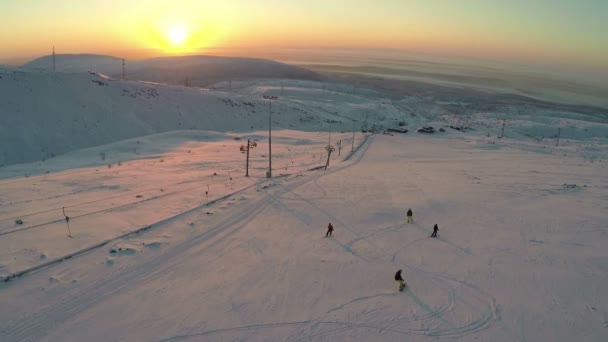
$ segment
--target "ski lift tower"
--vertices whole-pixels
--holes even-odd
[[[272,104],[272,100],[277,100],[278,98],[277,96],[265,95],[263,95],[263,98],[269,100],[269,168],[267,172],[267,178],[272,178],[272,172],[271,153],[271,124]]]

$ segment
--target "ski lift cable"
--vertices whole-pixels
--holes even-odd
[[[166,193],[153,197],[144,199],[139,201],[132,202],[95,211],[73,216],[70,217],[70,220],[99,213],[112,211],[116,209],[122,208],[134,205],[161,198],[172,195],[186,192],[199,189],[204,188],[210,185],[221,184],[225,183],[228,178],[219,181],[210,183],[196,187],[188,188],[184,190],[180,190]],[[59,219],[25,227],[2,232],[0,232],[0,236],[8,235],[11,234],[44,226],[65,221],[65,217],[60,219]]]

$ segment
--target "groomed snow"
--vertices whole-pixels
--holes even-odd
[[[132,231],[152,225],[191,209],[203,207],[207,204],[251,186],[263,179],[268,168],[268,141],[261,131],[245,135],[227,134],[199,131],[177,131],[134,139],[71,153],[49,160],[46,166],[55,169],[63,168],[68,170],[2,181],[2,204],[0,208],[0,277],[5,277],[71,254]],[[325,165],[326,159],[325,147],[328,137],[327,133],[308,133],[278,130],[274,132],[273,155],[273,172],[275,176],[293,174]],[[333,137],[344,141],[343,150],[332,154],[330,165],[345,158],[352,147],[352,134],[334,133]],[[245,177],[246,155],[240,146],[246,146],[248,139],[258,145],[250,151],[250,178]],[[358,132],[354,137],[357,144],[365,138]],[[66,224],[63,213],[72,219]],[[74,239],[65,238],[70,233]]]
[[[0,108],[3,165],[0,169],[0,278],[9,280],[0,284],[0,341],[181,341],[427,341],[441,339],[473,341],[608,341],[608,227],[608,124],[604,117],[582,112],[505,104],[489,109],[471,104],[459,115],[460,102],[442,102],[430,96],[384,97],[376,91],[308,81],[272,81],[219,83],[211,90],[112,80],[95,74],[63,74],[25,73],[8,70],[1,72],[0,89],[10,95]],[[281,96],[273,105],[273,178],[268,179],[268,105],[262,95]],[[408,128],[408,134],[361,134],[361,127]],[[258,144],[251,152],[250,177],[244,177],[245,155],[240,149],[249,138]],[[330,129],[332,146],[342,140],[342,153],[333,152],[328,170],[323,170]],[[392,275],[401,267],[409,288],[400,294]],[[430,125],[446,130],[430,135],[415,133],[417,127]],[[324,238],[329,221],[336,227],[333,238]],[[408,207],[414,211],[414,224],[404,223]],[[429,238],[434,223],[439,225],[439,239]],[[349,159],[354,125],[356,153]],[[70,239],[63,209],[69,219]]]
[[[501,149],[484,149],[462,136],[372,136],[351,160],[332,165],[327,171],[317,170],[269,180],[259,178],[249,181],[256,184],[208,207],[198,193],[198,208],[156,223],[149,230],[2,285],[1,340],[47,340],[220,341],[231,340],[334,341],[338,340],[423,341],[441,338],[490,341],[539,340],[564,341],[601,341],[608,338],[607,260],[606,170],[603,164],[577,158],[523,151],[505,144]],[[409,288],[403,293],[397,293],[393,273],[402,267]],[[172,167],[179,169],[180,147],[164,158],[174,160]],[[404,213],[410,206],[414,212],[414,224],[404,224]],[[333,239],[323,237],[328,221],[336,228]],[[438,240],[428,237],[435,222],[440,228]],[[160,201],[159,208],[178,202]],[[576,183],[576,188],[564,187],[564,183]],[[98,219],[100,225],[113,215]],[[112,254],[111,248],[123,248]]]

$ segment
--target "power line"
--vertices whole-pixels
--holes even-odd
[[[128,203],[99,210],[70,217],[69,219],[73,219],[93,215],[99,213],[112,211],[116,209],[122,208],[150,201],[172,195],[182,193],[207,187],[208,189],[209,185],[225,183],[226,179],[232,178],[230,177],[212,183],[208,183],[197,187],[166,193],[139,201]],[[60,222],[66,221],[66,217],[59,219],[35,225],[12,230],[13,231],[0,232],[0,236],[7,235],[23,231],[41,227]],[[368,136],[359,144],[357,150],[366,143]],[[353,151],[346,160],[350,159],[354,153]],[[85,203],[70,206],[73,207],[85,204]],[[328,149],[328,160],[331,153]],[[212,203],[218,200],[217,198],[209,203]],[[120,197],[128,195],[120,195]],[[327,168],[327,163],[324,167]],[[190,182],[184,182],[185,184]],[[93,203],[98,201],[92,201]]]
[[[103,212],[111,211],[120,208],[122,208],[142,203],[164,197],[171,195],[177,194],[190,191],[195,190],[206,187],[210,185],[225,183],[226,179],[222,179],[221,181],[210,183],[196,187],[166,193],[153,197],[142,200],[111,207],[70,217],[70,219],[73,219],[91,215]],[[64,218],[55,220],[42,223],[31,226],[15,229],[3,232],[0,232],[0,236],[6,235],[18,232],[32,229],[44,226],[55,223],[62,222],[66,219]],[[91,203],[93,202],[89,202],[71,206],[72,207]],[[53,209],[54,210],[58,210],[63,208]],[[49,210],[48,212],[53,210]]]
[[[140,190],[135,191],[120,195],[108,197],[79,204],[67,206],[64,208],[69,208],[86,204],[94,203],[130,195],[159,189],[171,186],[195,182],[199,180],[194,180],[192,181],[185,181],[170,183],[157,187]],[[52,211],[61,209],[63,207],[58,207],[52,209],[31,213],[10,218],[0,218],[0,222],[25,217],[46,213]],[[73,194],[74,192],[68,193],[58,196],[44,198],[24,200],[19,202],[12,202],[5,205],[0,205],[0,208],[4,207],[8,207],[12,205],[29,201],[40,200],[45,200]],[[62,171],[64,172],[53,174],[59,176],[63,176],[74,173],[82,173],[82,171],[78,171],[74,170],[75,171]],[[28,181],[28,179],[16,179],[12,181],[3,182],[0,178],[0,184],[10,184],[24,181]],[[204,155],[204,153],[193,153],[191,154],[183,154],[190,156]],[[83,191],[87,191],[95,189],[100,187],[92,187]],[[217,161],[221,159],[211,159],[208,161]]]
[[[193,182],[198,182],[195,180],[190,181],[170,183],[157,187],[131,192],[121,195],[104,198],[76,205],[66,206],[64,207],[68,208],[85,204],[93,203],[129,195],[159,189],[165,187]],[[53,176],[64,176],[70,174],[82,174],[82,170],[69,170],[67,171],[62,171],[59,173],[55,173],[50,176],[44,172],[36,176],[44,176],[48,179]],[[61,209],[61,207],[38,212],[31,213],[10,218],[0,218],[0,222],[8,220],[20,218],[48,212]],[[23,178],[15,179],[11,181],[4,181],[0,178],[0,184],[11,184],[21,182],[31,181],[31,179]],[[205,153],[184,153],[183,155],[179,155],[176,157],[183,156],[194,156],[205,155]],[[0,208],[16,204],[17,203],[10,203],[6,205],[0,205]],[[219,161],[222,159],[210,159],[208,161]],[[43,198],[35,200],[46,200],[51,198]],[[86,189],[89,191],[98,187]],[[94,173],[92,171],[85,173]],[[9,177],[4,179],[10,179]],[[18,203],[25,202],[22,201]]]
[[[163,186],[130,192],[123,194],[90,201],[76,204],[72,205],[64,206],[37,212],[30,213],[9,218],[0,219],[0,222],[26,217],[32,216],[36,215],[50,212],[64,208],[71,208],[88,204],[96,203],[101,202],[107,200],[114,199],[150,191],[154,190],[158,190],[167,187],[171,186],[191,183],[199,181],[194,180],[192,181],[187,181],[167,184],[163,185]]]
[[[0,219],[0,222],[10,220],[37,215],[67,208],[72,208],[80,206],[118,198],[140,193],[161,189],[171,186],[199,182],[197,179],[192,181],[188,181],[166,184],[162,186],[135,191],[123,194],[85,202],[79,203],[72,205],[59,207],[42,211],[17,216],[9,218]],[[95,214],[133,205],[175,194],[181,193],[205,187],[209,188],[209,185],[225,183],[227,179],[223,179],[220,181],[206,184],[202,186],[167,193],[139,201],[132,202],[95,211],[71,217],[72,219]],[[0,236],[15,233],[21,231],[32,229],[47,225],[64,221],[65,217],[61,219],[55,220],[35,225],[12,230],[10,231],[0,232]],[[285,164],[285,168],[293,167],[293,161]],[[332,151],[328,151],[328,160],[325,166],[327,168],[329,162],[329,158]],[[354,151],[350,151],[352,156]],[[282,164],[279,168],[283,168]],[[227,178],[232,180],[232,177]],[[361,143],[364,143],[366,139]]]

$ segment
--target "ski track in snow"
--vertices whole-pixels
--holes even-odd
[[[209,251],[214,247],[222,246],[252,220],[269,207],[277,207],[308,226],[321,216],[335,222],[341,233],[327,240],[340,246],[340,250],[358,262],[378,265],[397,262],[415,276],[415,281],[402,293],[384,292],[355,297],[327,308],[313,318],[301,320],[268,322],[215,329],[204,328],[204,320],[186,329],[184,333],[164,338],[160,341],[175,341],[216,336],[227,339],[240,334],[269,330],[280,330],[282,339],[288,341],[308,341],[326,339],[356,331],[375,332],[400,339],[415,336],[426,336],[430,338],[461,338],[481,332],[495,324],[511,337],[526,340],[523,317],[517,318],[522,330],[520,334],[502,324],[501,309],[494,296],[478,286],[445,272],[434,272],[412,263],[403,262],[398,256],[402,249],[422,241],[449,247],[445,250],[464,260],[481,255],[478,249],[475,253],[445,237],[434,239],[427,237],[430,231],[417,223],[409,224],[399,222],[381,227],[374,227],[360,235],[351,222],[318,203],[329,196],[319,180],[355,166],[363,159],[375,138],[363,141],[351,162],[336,165],[324,172],[312,171],[301,177],[277,177],[270,181],[263,181],[223,197],[227,198],[254,186],[263,194],[259,200],[247,203],[240,211],[229,211],[229,216],[205,231],[199,232],[187,241],[163,249],[143,262],[121,269],[110,278],[99,279],[75,291],[54,297],[38,312],[16,317],[8,322],[1,323],[1,334],[12,340],[37,340],[42,339],[77,316],[113,297],[129,294],[155,280],[171,277],[188,257],[189,250]],[[277,277],[288,286],[271,299],[270,309],[285,310],[282,316],[287,317],[287,302],[290,295],[289,266],[293,261],[288,254],[276,270]],[[396,250],[387,249],[375,243],[373,238],[411,226],[416,228],[410,238]],[[426,297],[415,282],[434,287],[434,293],[440,293],[439,301]],[[205,204],[153,224],[161,225],[199,210],[209,204]],[[295,191],[304,186],[315,187],[314,196],[301,195]],[[415,185],[421,176],[415,173],[416,182],[408,178],[405,186],[424,191]],[[388,318],[377,314],[385,308],[400,314]],[[523,240],[542,246],[545,241],[527,237]],[[404,312],[401,308],[403,301],[395,301],[396,297],[406,299],[406,306],[411,310]],[[364,249],[362,245],[369,245],[373,255]],[[293,249],[293,239],[287,249]],[[257,253],[264,253],[253,246]]]
[[[162,341],[219,339],[220,340],[263,340],[316,341],[317,340],[386,340],[433,339],[491,340],[488,336],[500,328],[505,334],[497,336],[497,340],[565,340],[553,331],[584,341],[594,337],[603,340],[608,323],[602,285],[606,282],[605,254],[601,254],[601,236],[607,232],[598,222],[606,222],[601,213],[607,208],[603,203],[608,197],[599,193],[608,189],[589,182],[601,183],[598,176],[605,162],[606,120],[584,122],[587,115],[576,114],[576,108],[554,109],[508,102],[501,105],[479,106],[473,103],[443,105],[429,94],[404,95],[403,99],[387,102],[376,94],[357,95],[325,90],[325,84],[311,82],[301,89],[300,81],[285,89],[289,93],[283,99],[283,81],[268,81],[266,87],[253,82],[240,86],[240,93],[205,92],[180,87],[158,87],[162,101],[152,102],[142,98],[151,89],[148,83],[112,81],[107,88],[86,89],[83,94],[94,94],[96,101],[67,95],[81,93],[72,89],[90,83],[91,76],[43,75],[18,78],[37,87],[36,103],[48,92],[47,84],[69,83],[69,92],[58,91],[65,104],[101,104],[100,109],[51,108],[44,118],[65,118],[63,114],[74,114],[89,128],[94,123],[87,116],[113,125],[115,120],[128,120],[124,126],[130,127],[138,121],[145,129],[122,136],[112,127],[94,141],[87,134],[70,149],[162,131],[158,129],[187,129],[182,125],[182,114],[193,114],[187,121],[199,128],[202,123],[214,130],[236,129],[234,132],[249,132],[251,112],[266,113],[266,101],[259,99],[263,94],[278,94],[282,97],[278,107],[287,110],[282,120],[279,115],[272,122],[287,127],[302,126],[305,129],[325,129],[325,122],[337,123],[335,130],[350,131],[350,120],[365,116],[365,122],[371,124],[384,112],[386,117],[379,120],[383,128],[402,120],[410,132],[390,157],[401,163],[402,178],[391,178],[404,183],[394,187],[408,196],[394,196],[391,186],[378,180],[384,170],[371,166],[373,174],[359,183],[351,180],[342,184],[360,186],[359,192],[380,194],[380,200],[400,207],[404,203],[425,204],[423,217],[432,217],[438,222],[453,222],[437,239],[429,238],[432,225],[423,222],[410,225],[394,220],[394,216],[384,220],[381,227],[374,226],[375,216],[394,215],[396,208],[371,214],[360,224],[350,213],[358,208],[336,208],[330,201],[337,196],[321,180],[357,165],[366,155],[375,138],[366,137],[353,153],[347,154],[346,163],[333,164],[327,171],[313,171],[293,176],[277,176],[268,181],[264,180],[200,205],[199,197],[194,208],[182,203],[150,219],[154,228],[138,237],[151,236],[151,230],[166,231],[201,213],[211,203],[226,202],[213,209],[223,212],[211,225],[191,223],[161,249],[157,240],[148,245],[154,252],[105,269],[110,278],[82,271],[102,253],[74,258],[67,263],[83,260],[71,270],[72,281],[86,274],[81,284],[73,286],[57,284],[55,271],[68,268],[56,265],[31,273],[32,283],[25,283],[29,275],[10,284],[0,285],[0,292],[21,295],[23,298],[7,298],[6,305],[18,313],[3,312],[0,324],[0,340],[48,340],[58,335],[68,340],[73,332],[81,338],[89,332],[85,328],[104,330],[91,332],[95,338],[138,339],[140,334],[151,336],[146,326]],[[83,236],[99,228],[92,225],[105,219],[94,213],[116,211],[143,203],[170,205],[172,192],[125,204],[126,198],[103,209],[99,202],[147,191],[143,190],[84,203],[82,197],[99,195],[103,186],[80,184],[90,178],[99,184],[109,181],[93,169],[105,167],[105,159],[72,166],[64,171],[62,161],[86,162],[85,153],[96,154],[97,149],[84,150],[64,159],[52,157],[48,162],[23,165],[25,172],[9,166],[5,173],[10,177],[0,178],[10,196],[15,193],[14,201],[0,204],[0,235],[29,231],[7,237],[7,251],[12,248],[11,241],[20,248],[25,237],[36,240],[31,230],[38,227],[50,227],[53,220],[63,216],[48,212],[58,210],[55,204],[68,197],[66,209],[88,203],[97,205],[66,212],[73,218],[92,215],[82,220]],[[119,301],[128,300],[125,295],[138,294],[154,303],[154,298],[144,291],[166,289],[153,282],[170,281],[190,270],[186,265],[194,255],[195,262],[214,263],[227,256],[227,260],[238,262],[250,255],[275,267],[272,270],[254,263],[257,271],[277,282],[263,307],[254,307],[265,292],[257,290],[248,298],[237,301],[227,297],[245,295],[246,285],[237,287],[240,292],[215,292],[219,287],[206,288],[198,305],[219,295],[221,304],[200,310],[188,306],[165,310],[163,314],[176,314],[175,317],[161,317],[167,321],[158,335],[160,319],[149,313],[135,312],[124,324],[142,323],[142,331],[128,331],[116,318],[104,319],[101,314],[112,308],[119,318],[132,313]],[[299,244],[291,237],[265,240],[245,235],[245,226],[257,217],[259,222],[267,210],[288,221],[301,222],[297,229],[316,230],[320,221],[330,220],[336,227],[334,238],[320,238],[309,243],[313,246],[326,248],[328,262],[322,268],[304,269],[313,278],[318,270],[350,272],[354,270],[381,276],[382,282],[373,283],[373,277],[350,277],[364,280],[336,298],[314,292],[312,299],[306,281],[298,286],[297,267],[302,265],[296,253]],[[156,152],[142,152],[140,168],[154,168],[154,162],[144,162],[145,159],[186,159],[199,154],[180,155],[170,150],[179,144],[151,145]],[[388,269],[402,267],[412,276],[403,294],[382,289]],[[472,134],[460,132],[436,133],[433,138],[409,138],[415,134],[416,124],[470,126]],[[80,126],[80,122],[49,126],[41,119],[41,124],[24,126],[41,137],[45,132],[67,132]],[[430,156],[425,153],[437,140],[465,142],[449,153]],[[567,223],[547,222],[546,231],[535,222],[552,220],[525,211],[566,209],[557,216]],[[38,112],[38,109],[22,105],[32,103],[29,97],[21,103],[10,100],[9,113],[20,113],[19,117]],[[26,261],[54,260],[54,255],[38,245],[24,250],[35,257]],[[514,157],[523,167],[537,164],[521,174],[508,162],[505,150],[529,151]],[[234,194],[250,194],[257,190],[255,201],[244,201],[239,210],[229,210]],[[307,169],[325,162],[323,151],[312,154],[298,169]],[[114,98],[99,91],[113,89],[136,97],[122,97],[117,106],[105,107]],[[341,278],[323,275],[320,291],[338,288]],[[280,258],[279,261],[265,259],[265,241],[288,252],[269,257]],[[462,201],[449,198],[452,193],[459,195],[458,190],[477,191],[485,186],[486,194],[467,197],[465,193]],[[563,128],[564,145],[554,149],[551,135],[558,126]],[[477,207],[479,217],[446,217],[446,213],[457,213]],[[507,137],[498,141],[498,120],[509,123]],[[193,171],[196,167],[207,168],[213,161],[201,160],[187,169],[176,168],[174,171]],[[215,319],[213,310],[225,304],[230,313]],[[564,189],[561,182],[588,184],[589,188]],[[196,135],[178,139],[189,144],[207,140]],[[597,162],[595,168],[574,168],[574,157],[579,163]],[[160,120],[176,106],[180,119]],[[285,161],[275,164],[277,175],[285,168],[285,172],[293,165]],[[580,214],[567,211],[569,204],[587,217],[585,220],[569,219]],[[31,216],[19,229],[7,221]],[[122,236],[110,240],[128,245],[135,242]],[[120,150],[110,163],[121,160],[122,156],[135,156]],[[0,272],[18,263],[7,259],[6,265],[0,265]],[[37,205],[39,212],[14,216]],[[424,150],[406,145],[411,141],[424,144]],[[99,115],[131,111],[126,117]],[[337,271],[327,267],[336,258],[340,267]],[[167,295],[166,301],[180,300],[180,294]],[[181,290],[190,291],[187,284],[172,283]],[[507,234],[504,229],[513,226],[522,230]],[[303,294],[309,296],[305,303],[293,299]],[[481,166],[468,168],[461,164],[480,162]],[[38,160],[40,153],[33,151],[28,160]],[[252,166],[252,170],[264,172],[266,166]],[[443,177],[441,166],[445,166],[451,177]],[[519,194],[528,208],[518,207]],[[232,254],[233,244],[245,252]],[[20,193],[30,182],[37,187]],[[483,200],[504,202],[487,206]],[[504,321],[502,307],[496,298],[505,301]],[[573,303],[568,295],[587,303]],[[53,227],[63,229],[63,218]],[[493,161],[489,170],[481,162]],[[588,202],[579,192],[594,198]],[[435,250],[439,258],[429,262]],[[27,295],[42,301],[34,304]],[[484,223],[502,223],[487,228]],[[53,96],[50,103],[62,103]],[[304,316],[301,313],[307,310],[315,313]],[[489,211],[504,208],[506,213]],[[329,279],[338,281],[336,285],[327,283]],[[24,290],[8,289],[24,285]],[[44,277],[55,285],[47,286]],[[212,286],[202,281],[197,286]],[[255,121],[256,130],[264,128]],[[305,187],[315,190],[297,192]],[[363,266],[359,268],[346,268],[349,265]],[[133,108],[146,108],[144,111],[134,111]],[[184,203],[192,198],[183,195]],[[580,224],[572,233],[568,229]],[[386,239],[399,239],[393,244]],[[552,185],[540,177],[551,179]],[[402,234],[403,228],[414,226]],[[113,228],[122,228],[122,221]],[[133,148],[123,142],[120,146]],[[569,195],[571,202],[562,199]],[[247,268],[236,268],[239,273]]]
[[[186,255],[186,251],[195,246],[205,244],[208,249],[239,230],[243,222],[256,216],[270,203],[270,197],[266,197],[259,203],[248,205],[245,210],[230,217],[221,224],[182,244],[173,247],[170,251],[149,259],[143,265],[139,265],[123,272],[110,279],[100,279],[88,287],[59,301],[56,305],[49,305],[47,309],[33,315],[21,318],[9,324],[2,329],[6,334],[17,339],[28,338],[39,339],[45,336],[54,327],[74,316],[101,302],[108,297],[127,293],[138,287],[142,286],[151,281],[167,274],[172,268],[177,267],[182,259]]]
[[[392,299],[404,294],[396,293],[384,293],[355,298],[332,308],[313,320],[290,322],[275,322],[201,331],[170,337],[159,341],[175,341],[214,335],[291,327],[298,329],[287,336],[284,341],[312,341],[338,333],[359,329],[385,331],[401,336],[421,335],[439,338],[460,338],[488,328],[492,322],[501,321],[494,298],[476,286],[448,275],[431,272],[412,265],[404,264],[407,269],[414,270],[419,278],[425,278],[442,288],[437,292],[447,294],[445,302],[436,307],[430,306],[408,286],[404,292],[423,313],[409,316],[399,317],[398,321],[387,324],[380,322],[366,322],[364,317],[360,322],[352,321],[330,321],[331,314],[368,301],[374,301],[380,298]],[[311,182],[317,187],[322,188],[316,183],[319,179],[335,172],[341,171],[344,167],[339,167],[299,184],[292,184],[276,194],[271,195],[272,201],[307,225],[312,220],[306,210],[297,210],[281,202],[281,196],[289,194],[290,198],[296,198],[340,225],[355,237],[346,244],[339,242],[335,237],[330,239],[341,246],[344,251],[365,262],[375,261],[359,254],[351,248],[354,243],[368,239],[381,231],[393,228],[393,226],[381,228],[364,236],[358,236],[348,228],[348,224],[316,205],[312,201],[297,194],[292,190]],[[458,317],[460,308],[464,308],[463,313],[476,312],[477,316],[463,325],[458,325],[443,316],[449,313]],[[415,325],[423,323],[430,328],[407,328],[408,324]],[[456,252],[464,252],[461,248],[447,242]],[[369,147],[369,143],[356,161],[360,161]],[[388,257],[391,253],[386,251],[384,259],[395,259]],[[408,242],[411,244],[427,238],[421,238]],[[457,286],[460,290],[457,296]],[[471,256],[470,252],[464,255]]]
[[[301,179],[296,179],[292,182],[276,188],[275,193],[271,195],[267,194],[258,203],[250,203],[241,211],[235,213],[213,228],[181,244],[175,246],[168,251],[146,260],[143,264],[132,267],[109,279],[100,279],[76,293],[72,293],[59,299],[53,304],[48,304],[45,309],[25,317],[19,317],[3,326],[2,333],[16,340],[28,339],[37,340],[42,338],[63,322],[112,296],[125,294],[154,280],[164,276],[173,271],[187,255],[186,251],[193,247],[203,245],[208,249],[220,243],[239,230],[247,222],[254,218],[281,195],[290,191],[317,178],[331,174],[356,164],[361,160],[371,141],[366,140],[362,144],[366,146],[357,157],[350,163],[330,169],[325,173],[314,173]],[[201,208],[197,207],[179,215],[182,216]],[[162,222],[166,222],[175,218],[171,218]]]

